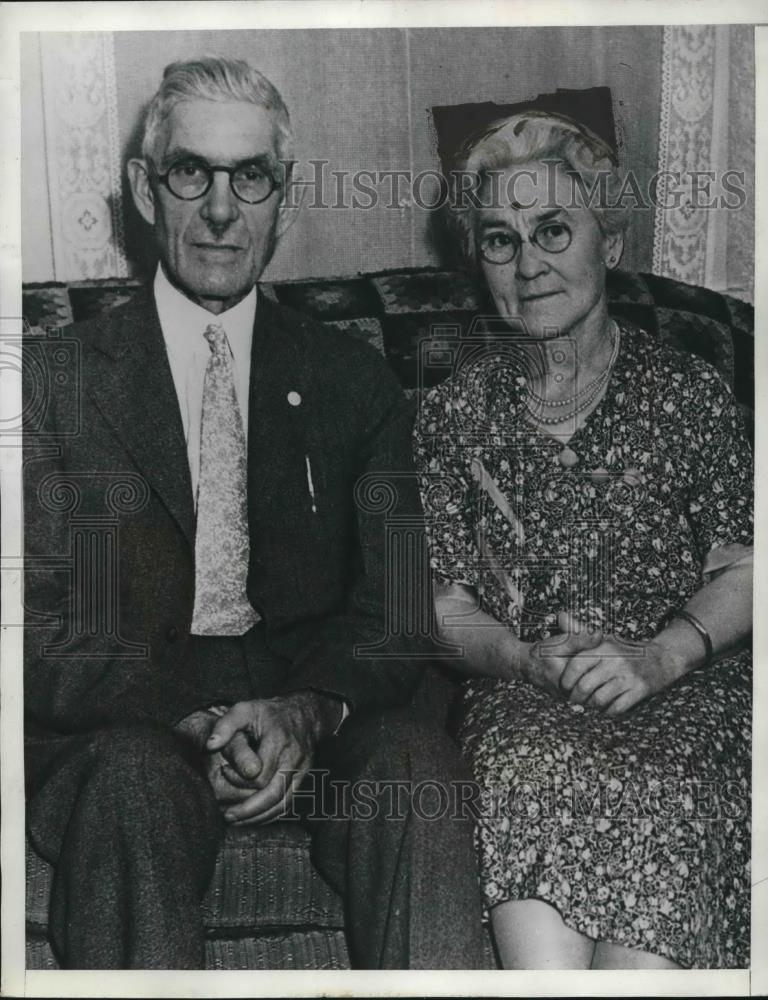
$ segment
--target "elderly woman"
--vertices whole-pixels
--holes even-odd
[[[605,277],[621,258],[625,215],[614,203],[621,181],[610,148],[585,128],[561,116],[523,112],[498,123],[465,146],[458,162],[465,202],[453,206],[467,257],[478,270],[500,317],[486,321],[485,347],[468,344],[450,378],[425,397],[414,443],[421,477],[442,639],[456,646],[455,665],[468,675],[459,737],[481,788],[477,837],[483,893],[502,964],[510,968],[652,968],[748,966],[749,959],[749,781],[751,676],[751,455],[732,393],[716,370],[694,355],[679,352],[607,311]],[[478,179],[474,197],[468,196],[467,174]]]

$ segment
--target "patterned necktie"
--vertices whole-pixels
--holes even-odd
[[[236,396],[230,351],[226,334],[220,326],[209,325],[204,333],[212,351],[204,377],[195,554],[195,604],[191,632],[198,635],[242,635],[260,619],[245,595],[249,548],[246,496],[247,489],[246,445],[241,415]]]

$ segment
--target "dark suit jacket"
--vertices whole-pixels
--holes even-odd
[[[132,719],[171,724],[203,705],[313,688],[346,698],[354,708],[406,702],[420,674],[420,662],[408,654],[429,654],[429,644],[418,638],[390,641],[384,657],[356,657],[356,644],[374,644],[384,637],[388,612],[385,514],[373,504],[358,504],[355,488],[365,474],[409,471],[412,411],[392,373],[374,349],[259,296],[253,344],[249,416],[249,515],[251,554],[247,593],[264,620],[242,640],[189,637],[193,607],[195,516],[180,414],[152,294],[146,289],[128,304],[64,332],[80,349],[79,400],[49,387],[44,437],[29,440],[25,464],[27,577],[25,601],[32,625],[26,632],[25,689],[28,734],[73,734]],[[394,477],[394,514],[417,524],[422,513],[414,477]],[[89,609],[100,600],[113,609],[112,634],[75,618],[81,605]],[[101,562],[82,556],[94,534],[116,532],[116,542],[102,542]],[[316,512],[308,489],[306,456],[311,462]],[[300,405],[290,405],[288,393],[299,393]],[[77,406],[77,413],[62,413],[63,406]],[[79,423],[77,433],[61,435]]]

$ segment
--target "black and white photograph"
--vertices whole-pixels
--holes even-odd
[[[447,7],[374,3],[324,4],[105,4],[114,14],[94,21],[96,4],[42,4],[51,22],[21,3],[15,37],[18,156],[6,155],[19,206],[5,209],[0,301],[3,641],[3,995],[319,995],[360,989],[378,995],[692,995],[750,995],[765,958],[765,800],[752,801],[766,708],[752,663],[765,655],[753,586],[755,459],[761,444],[755,355],[757,148],[761,4],[714,7],[639,5],[544,7],[495,4]],[[136,973],[186,973],[190,992],[153,992]],[[356,971],[383,973],[353,988]]]

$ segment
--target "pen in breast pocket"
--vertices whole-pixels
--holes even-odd
[[[307,485],[312,504],[312,512],[317,513],[316,501],[311,466],[309,455],[305,455]]]

